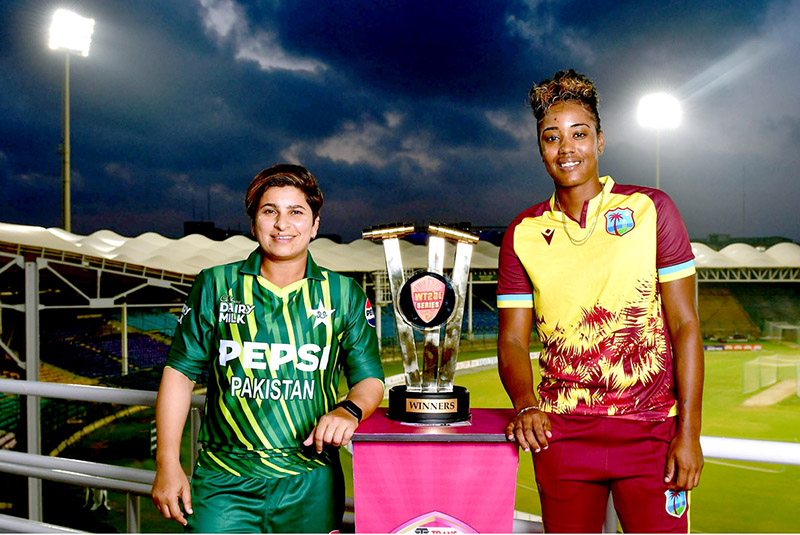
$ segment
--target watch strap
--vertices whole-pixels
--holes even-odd
[[[352,415],[360,422],[362,418],[362,411],[360,407],[351,400],[345,400],[336,404],[334,408],[338,408],[340,407],[344,409]]]

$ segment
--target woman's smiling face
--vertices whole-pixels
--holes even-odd
[[[598,167],[598,157],[603,151],[604,145],[603,132],[598,132],[594,117],[584,106],[574,100],[554,104],[543,117],[539,126],[539,148],[547,172],[553,179],[557,187],[566,188],[581,186],[599,178]]]
[[[270,187],[262,195],[253,224],[253,232],[265,256],[271,261],[287,261],[305,258],[310,241],[316,236],[319,224],[319,217],[315,217],[302,190],[292,186]]]

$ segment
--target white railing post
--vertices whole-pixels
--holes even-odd
[[[121,309],[121,317],[122,321],[121,332],[122,373],[123,377],[129,373],[129,364],[128,341],[128,315],[127,302],[123,302]]]
[[[39,326],[39,269],[38,260],[26,260],[24,269],[25,291],[26,356],[25,357],[26,381],[32,385],[39,382],[39,353],[40,349]],[[41,454],[41,441],[40,430],[41,414],[40,397],[33,395],[28,395],[26,402],[27,438],[27,452],[33,454]],[[41,498],[42,482],[36,478],[28,478],[28,519],[40,522],[43,518]]]
[[[140,497],[127,492],[126,497],[126,509],[127,529],[128,533],[140,533]]]

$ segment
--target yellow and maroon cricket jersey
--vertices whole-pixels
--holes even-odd
[[[580,224],[567,216],[566,223],[570,236],[577,242],[588,233],[599,209],[599,218],[589,240],[581,245],[575,245],[566,234],[561,212],[554,209],[555,197],[525,210],[511,224],[505,234],[499,257],[498,308],[533,308],[537,332],[544,347],[540,357],[542,380],[538,388],[541,408],[546,412],[621,417],[645,420],[660,420],[676,413],[671,347],[663,313],[659,284],[695,274],[694,258],[686,229],[675,205],[665,193],[651,188],[616,184],[611,177],[601,177],[604,192],[585,203]]]

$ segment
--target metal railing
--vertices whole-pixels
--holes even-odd
[[[154,471],[122,467],[98,463],[0,449],[0,471],[34,478],[62,482],[90,488],[95,488],[122,492],[126,494],[126,521],[128,533],[138,533],[140,529],[140,496],[150,496],[150,491],[155,475]],[[0,389],[2,393],[124,405],[155,407],[158,392],[95,386],[52,383],[6,379],[0,379]],[[0,530],[35,532],[74,531],[69,529],[31,520],[21,519],[7,515],[0,515]],[[196,444],[200,420],[198,410],[204,406],[205,397],[201,395],[192,395],[191,426],[192,444]],[[192,448],[193,455],[191,467],[194,465],[196,449]]]
[[[150,496],[150,488],[155,475],[154,471],[122,467],[92,462],[4,450],[0,450],[0,471],[35,478],[52,480],[82,486],[123,492],[127,494],[127,528],[129,533],[139,533],[139,496]],[[0,393],[4,393],[139,406],[155,406],[157,392],[150,391],[5,379],[0,379]],[[701,443],[705,457],[732,460],[782,464],[800,466],[800,443],[795,443],[702,436]],[[68,528],[0,514],[0,531],[27,532],[78,532]],[[192,440],[195,445],[200,422],[197,409],[203,408],[205,399],[203,395],[192,395]],[[529,521],[515,521],[514,532],[536,532]],[[352,515],[347,514],[345,521],[352,526]]]

